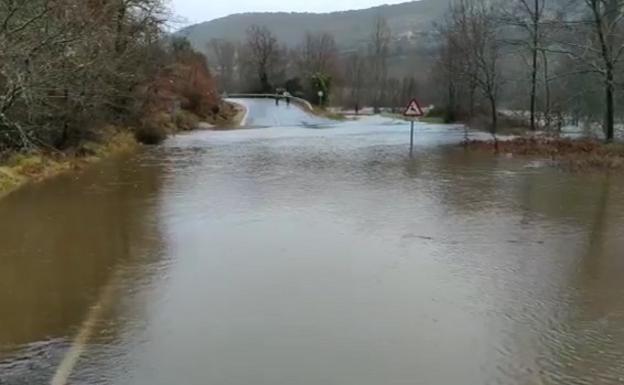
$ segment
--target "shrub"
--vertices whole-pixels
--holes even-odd
[[[162,143],[172,131],[172,125],[170,115],[163,113],[152,115],[144,119],[140,125],[135,131],[135,138],[141,143],[149,145],[154,145]]]
[[[185,110],[181,110],[176,113],[175,120],[175,125],[179,131],[187,131],[195,129],[199,123],[199,118],[194,114]]]
[[[447,107],[435,106],[426,113],[426,118],[437,118],[442,119],[442,123],[454,123],[460,120],[460,114],[454,111],[450,110]]]

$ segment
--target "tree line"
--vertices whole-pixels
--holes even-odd
[[[461,121],[489,128],[494,133],[508,123],[510,113],[515,111],[514,124],[522,124],[533,130],[556,130],[569,123],[590,126],[603,125],[607,140],[613,140],[622,105],[617,96],[623,87],[624,24],[624,1],[616,0],[453,0],[443,20],[436,22],[429,37],[433,52],[416,52],[424,60],[411,64],[411,71],[397,72],[389,63],[398,40],[383,16],[371,21],[367,38],[362,46],[350,49],[338,48],[332,35],[322,32],[307,33],[296,47],[283,46],[268,27],[255,25],[248,29],[246,42],[211,40],[206,48],[223,90],[231,92],[273,92],[277,89],[284,89],[317,103],[328,103],[353,108],[371,105],[377,111],[383,108],[399,109],[412,97],[421,97],[425,103],[436,104],[435,112],[449,122]],[[331,99],[319,100],[318,91],[331,91]]]
[[[95,139],[102,133],[97,129],[106,123],[122,125],[138,125],[148,110],[171,107],[162,105],[185,87],[188,96],[196,92],[185,75],[186,83],[174,89],[168,84],[181,79],[170,67],[178,62],[203,64],[190,51],[190,45],[173,44],[167,33],[170,15],[164,0],[0,0],[0,152],[45,148],[61,150],[73,146],[86,139]],[[203,82],[202,87],[212,86]],[[204,75],[209,76],[205,67]]]
[[[252,25],[247,31],[247,39],[242,42],[235,42],[219,39],[210,40],[205,48],[221,88],[224,92],[240,92],[273,93],[277,90],[286,91],[297,96],[303,97],[316,104],[337,104],[356,109],[371,105],[377,112],[383,107],[395,108],[403,104],[405,99],[417,92],[418,81],[413,76],[393,76],[388,70],[388,62],[392,41],[392,33],[385,18],[379,16],[373,22],[365,47],[345,52],[339,49],[333,35],[325,32],[307,32],[297,47],[288,47],[280,42],[268,26]],[[318,92],[322,91],[322,98]]]
[[[510,0],[503,3],[486,0],[456,0],[451,5],[445,19],[437,27],[438,37],[440,42],[434,76],[443,86],[438,88],[447,120],[464,119],[471,120],[484,111],[490,112],[489,126],[494,134],[498,131],[501,106],[527,112],[529,128],[533,130],[559,128],[569,119],[577,123],[583,118],[589,125],[601,121],[607,141],[614,140],[618,106],[616,95],[622,88],[624,41],[624,3],[620,0]]]

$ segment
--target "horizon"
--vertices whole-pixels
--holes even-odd
[[[208,22],[229,16],[238,14],[251,13],[299,13],[322,14],[366,9],[378,7],[386,5],[393,5],[418,1],[421,0],[348,0],[337,3],[332,0],[323,0],[312,3],[301,0],[269,0],[258,4],[257,0],[240,0],[235,3],[220,3],[216,5],[211,5],[209,10],[204,5],[202,0],[172,0],[171,3],[174,14],[180,18],[180,28],[200,23]]]

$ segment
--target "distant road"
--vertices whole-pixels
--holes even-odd
[[[247,113],[241,124],[245,127],[289,127],[287,126],[317,128],[332,125],[332,121],[328,119],[316,116],[304,110],[296,103],[292,103],[289,105],[282,99],[277,107],[274,99],[233,98],[228,99],[228,101],[242,105],[247,109]]]

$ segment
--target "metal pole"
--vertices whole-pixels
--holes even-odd
[[[410,156],[414,155],[413,154],[414,138],[414,121],[411,121],[411,125],[410,142]]]

